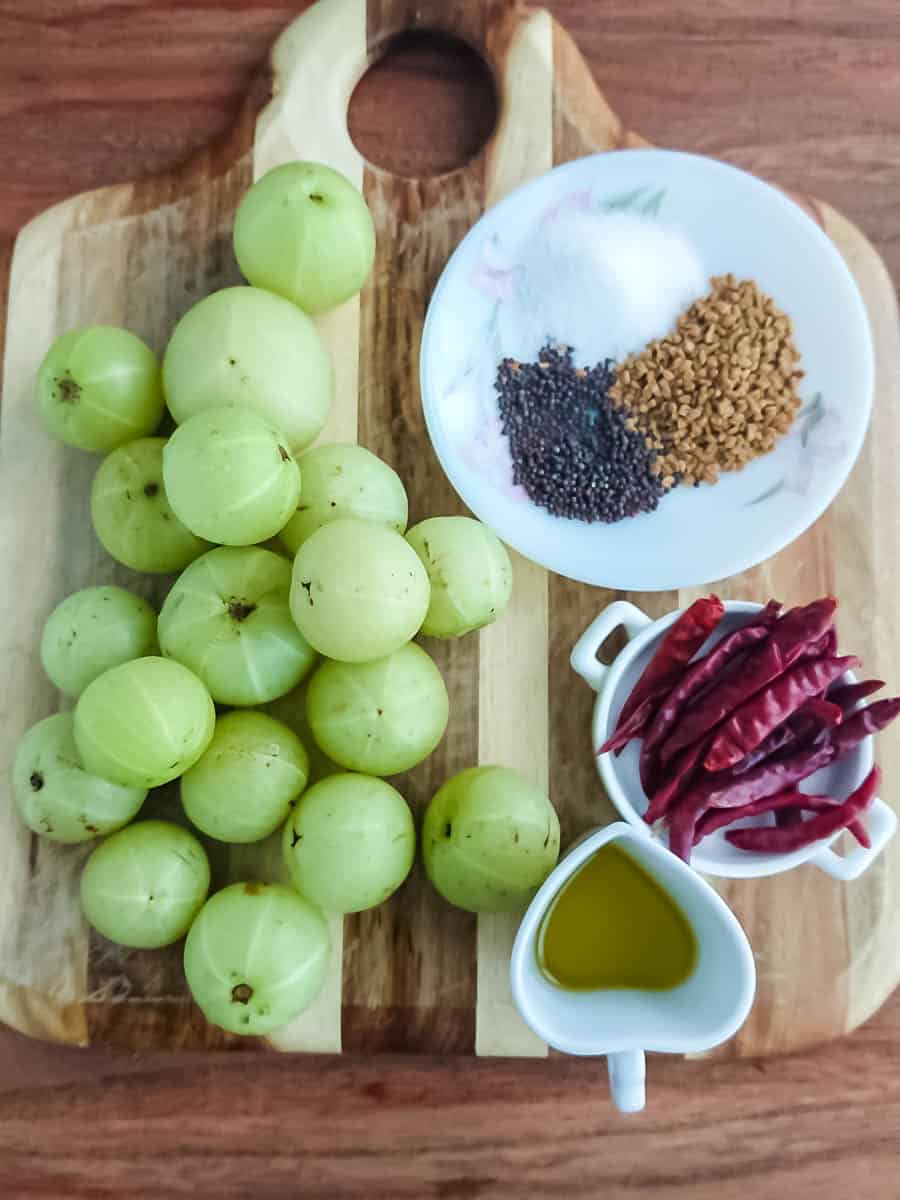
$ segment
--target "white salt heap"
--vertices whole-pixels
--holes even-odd
[[[571,212],[542,224],[519,265],[517,287],[512,297],[499,306],[499,331],[503,355],[531,362],[549,341],[573,346],[575,362],[587,365],[609,358],[617,361],[670,331],[681,313],[709,290],[709,280],[693,247],[680,233],[656,221],[625,213]]]

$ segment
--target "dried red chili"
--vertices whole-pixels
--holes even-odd
[[[776,826],[783,827],[803,823],[803,805],[778,809],[775,813]],[[872,843],[862,819],[856,819],[846,826],[848,830],[864,848],[870,848]]]
[[[833,657],[837,651],[838,642],[836,629],[832,626],[823,633],[821,637],[809,644],[800,655],[800,659],[824,657]]]
[[[819,813],[808,820],[792,825],[729,830],[725,834],[727,840],[740,849],[768,853],[786,853],[803,848],[846,828],[860,817],[872,804],[880,781],[881,773],[878,766],[874,766],[864,781],[843,803],[828,811]]]
[[[733,775],[741,774],[759,763],[791,746],[795,748],[810,743],[823,731],[841,723],[844,714],[838,706],[820,697],[812,697],[798,711],[732,768]]]
[[[664,684],[670,688],[724,615],[724,606],[718,596],[712,595],[695,600],[678,618],[667,631],[622,708],[616,726],[616,732],[640,704]]]
[[[796,749],[810,744],[824,731],[842,722],[843,714],[840,707],[818,697],[809,700],[781,726],[776,729],[760,744],[731,769],[733,775],[742,774],[754,766],[789,748]]]
[[[748,655],[744,668],[732,677],[710,688],[703,697],[684,717],[660,749],[660,759],[664,763],[670,760],[677,751],[695,742],[762,688],[780,675],[798,659],[810,642],[817,641],[831,624],[837,603],[829,596],[802,607],[792,609],[778,620],[767,639]]]
[[[871,840],[869,836],[868,831],[864,823],[861,819],[857,819],[848,823],[847,830],[854,836],[861,846],[867,849],[871,847]]]
[[[669,849],[678,857],[689,864],[696,826],[702,810],[691,803],[689,793],[670,808],[667,821],[667,828]]]
[[[713,596],[702,607],[690,606],[669,632],[681,631],[661,657],[658,651],[627,700],[613,734],[599,751],[620,750],[633,736],[644,736],[640,760],[642,782],[650,799],[644,819],[651,824],[662,818],[667,822],[670,849],[688,861],[693,843],[747,816],[773,812],[776,825],[746,830],[727,830],[731,844],[745,843],[748,849],[808,844],[826,835],[827,821],[839,820],[865,847],[871,842],[859,812],[832,797],[801,793],[796,784],[852,750],[865,738],[882,729],[900,713],[900,698],[878,701],[854,712],[854,707],[884,685],[876,679],[844,686],[837,681],[856,660],[836,657],[837,637],[832,621],[836,602],[828,597],[778,617],[779,605],[772,601],[743,627],[724,637],[702,658],[690,663],[684,639],[691,635],[688,614],[708,619],[720,602]]]
[[[716,735],[703,761],[705,768],[710,771],[724,770],[738,763],[809,700],[820,695],[833,682],[848,670],[859,665],[859,660],[850,655],[842,658],[824,658],[803,660],[784,672],[734,711]]]
[[[787,722],[775,730],[758,746],[731,768],[731,774],[737,776],[742,774],[796,742],[801,735],[795,730],[793,723]],[[804,727],[811,729],[813,723],[807,722]],[[796,719],[799,721],[799,713]]]
[[[840,759],[855,748],[865,738],[882,730],[893,721],[900,712],[900,697],[876,701],[864,707],[846,718],[840,726],[828,733],[828,743],[832,748],[834,760]]]
[[[699,811],[709,807],[737,807],[782,791],[806,778],[834,760],[835,750],[828,740],[810,747],[802,747],[764,762],[736,777],[727,773],[702,781],[691,794]]]
[[[648,824],[652,824],[664,816],[691,781],[707,746],[707,742],[698,742],[695,746],[687,748],[667,767],[668,778],[665,783],[653,794],[644,817]]]
[[[799,814],[799,820],[803,820],[803,811],[819,812],[839,806],[842,801],[830,796],[810,796],[794,787],[788,787],[785,791],[734,808],[698,810],[692,803],[674,805],[668,824],[668,848],[686,863],[690,863],[691,846],[695,846],[711,833],[749,817],[761,816],[765,812],[774,812],[776,824],[793,824],[793,814]],[[791,815],[791,820],[783,822],[778,819],[786,814]]]
[[[697,822],[693,841],[694,845],[710,834],[737,821],[747,817],[760,815],[770,812],[776,812],[776,820],[783,811],[821,811],[839,805],[841,801],[826,795],[806,795],[793,787],[784,791],[737,808],[720,808],[710,809],[703,813]]]
[[[861,701],[878,691],[885,686],[884,681],[873,679],[839,686],[831,689],[826,696],[827,700],[840,707],[844,713],[848,713]]]
[[[633,738],[639,736],[652,720],[657,708],[668,692],[669,684],[661,684],[642,701],[629,715],[624,722],[620,719],[612,736],[596,751],[597,755],[609,752],[619,753]]]
[[[730,663],[739,652],[769,636],[768,625],[762,621],[754,621],[725,636],[703,657],[690,665],[659,706],[645,735],[641,753],[642,768],[645,761],[649,762],[674,725],[679,715],[687,705],[704,687],[718,679],[724,667]]]
[[[829,728],[841,723],[843,719],[843,711],[840,706],[826,698],[819,696],[809,698],[791,720],[792,725],[802,723],[814,726],[817,732],[825,728]]]

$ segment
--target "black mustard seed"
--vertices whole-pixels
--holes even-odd
[[[514,482],[523,486],[530,499],[556,516],[594,522],[612,523],[656,508],[664,491],[653,468],[657,453],[649,449],[640,431],[628,427],[628,413],[611,405],[607,395],[615,380],[614,364],[609,360],[585,369],[573,366],[571,348],[547,345],[533,364],[504,359],[499,366],[495,383],[502,430],[509,439]]]

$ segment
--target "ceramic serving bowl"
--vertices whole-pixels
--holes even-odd
[[[872,340],[862,297],[840,253],[816,223],[782,192],[729,165],[704,157],[659,150],[633,150],[600,154],[564,164],[518,189],[485,213],[452,255],[431,298],[423,334],[420,363],[421,391],[429,435],[447,476],[470,509],[521,554],[564,576],[613,589],[647,591],[696,585],[742,572],[779,551],[811,525],[839,492],[860,450],[870,414],[874,374]],[[799,388],[803,404],[790,432],[768,453],[711,486],[678,487],[662,499],[657,510],[609,525],[553,517],[513,485],[508,443],[500,428],[494,385],[498,363],[508,355],[515,358],[523,324],[529,320],[535,285],[532,247],[587,214],[626,213],[681,234],[700,258],[700,280],[725,273],[752,279],[791,317],[805,375]],[[601,295],[566,296],[569,306],[596,313],[597,330],[620,315],[604,311]],[[539,294],[572,287],[572,270],[540,283]],[[575,347],[580,360],[590,361],[590,346]]]
[[[756,989],[755,961],[747,937],[733,913],[708,883],[648,836],[619,821],[580,840],[567,853],[541,887],[529,907],[518,930],[511,957],[511,988],[516,1005],[525,1022],[548,1044],[569,1054],[607,1056],[612,1099],[621,1112],[641,1111],[645,1098],[645,1052],[695,1053],[712,1048],[734,1035],[748,1016]],[[694,971],[681,985],[661,992],[623,988],[568,992],[551,982],[538,967],[537,940],[543,917],[561,888],[603,846],[614,841],[630,854],[677,903],[696,934],[698,955]]]
[[[680,609],[654,621],[632,603],[619,601],[605,608],[584,633],[570,655],[573,668],[597,694],[591,733],[593,748],[602,744],[612,732],[622,706],[651,657],[661,637],[680,615]],[[865,817],[871,840],[870,849],[858,845],[842,856],[830,848],[840,834],[787,854],[750,853],[730,845],[721,829],[704,839],[693,851],[690,865],[705,875],[729,878],[747,878],[774,875],[805,863],[813,864],[839,880],[855,880],[876,859],[896,830],[897,820],[892,808],[877,798]],[[639,779],[639,740],[631,741],[619,757],[607,753],[595,759],[608,796],[625,821],[646,835],[651,835],[643,816],[649,803]],[[847,796],[864,780],[874,764],[874,739],[869,737],[844,759],[812,775],[799,786],[804,792]],[[733,601],[725,603],[725,614],[719,628],[704,646],[704,652],[723,635],[746,622],[747,616],[761,609],[759,604]],[[606,666],[596,657],[601,646],[615,630],[622,629],[629,640],[610,666]],[[773,823],[771,813],[737,822],[732,828]],[[846,673],[845,682],[856,681],[852,672]]]

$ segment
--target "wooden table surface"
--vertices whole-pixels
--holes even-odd
[[[648,1111],[634,1118],[617,1115],[608,1101],[602,1062],[258,1057],[253,1055],[138,1056],[46,1046],[0,1031],[0,1196],[7,1197],[306,1197],[439,1197],[451,1200],[569,1196],[763,1200],[775,1196],[895,1200],[900,1195],[900,993],[873,1021],[845,1041],[811,1054],[763,1063],[713,1063],[650,1059]],[[547,5],[576,38],[616,112],[657,144],[718,155],[834,204],[863,228],[900,281],[900,11],[895,0],[644,0],[551,0]],[[300,5],[224,0],[0,0],[0,259],[9,253],[16,230],[37,211],[72,192],[169,168],[226,130],[272,39]],[[413,45],[369,75],[353,101],[350,126],[363,153],[391,167],[416,173],[443,168],[472,150],[490,126],[489,89],[466,56]]]

